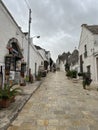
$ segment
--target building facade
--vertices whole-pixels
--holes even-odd
[[[51,56],[50,51],[47,51],[39,46],[36,46],[35,44],[35,46],[39,53],[43,58],[44,61],[42,65],[43,65],[45,70],[49,70],[50,68],[50,60]]]
[[[75,71],[79,72],[79,53],[77,49],[76,48],[68,58],[68,63],[70,66],[70,70],[77,70]]]
[[[16,79],[18,81],[21,74],[20,74],[21,72],[21,68],[23,72],[23,67],[21,67],[22,63],[22,62],[26,62],[27,60],[27,51],[28,41],[25,33],[22,32],[21,29],[16,22],[6,7],[3,3],[4,2],[0,1],[0,28],[1,26],[0,31],[0,61],[1,71],[3,72],[1,72],[3,76],[3,83],[5,79],[6,81],[10,79],[10,80],[14,80]],[[24,69],[26,69],[25,67]],[[26,65],[25,66],[26,68]]]
[[[38,75],[39,67],[40,66],[44,64],[44,58],[43,57],[36,48],[33,44],[32,40],[31,39],[30,50],[30,58],[29,56],[30,60],[30,64],[31,72],[33,75],[34,76]]]
[[[5,83],[7,82],[7,83],[11,81],[11,82],[13,81],[18,83],[22,82],[22,81],[27,74],[28,64],[28,33],[23,33],[21,29],[16,22],[9,11],[8,10],[2,1],[0,1],[0,53],[0,86]],[[30,43],[29,60],[29,65],[30,73],[35,76],[36,75],[38,74],[39,66],[43,64],[44,64],[44,60],[43,54],[39,53],[39,52],[35,47],[32,42],[32,39]]]
[[[68,63],[68,57],[71,55],[70,52],[64,53],[66,52],[62,53],[62,55],[59,55],[56,61],[56,65],[58,69],[59,68],[61,71],[65,71],[65,64]]]
[[[80,35],[79,50],[79,60],[80,72],[89,72],[91,75],[91,80],[92,78],[93,82],[98,83],[98,25],[90,25],[84,24],[80,27],[82,27],[81,36]]]

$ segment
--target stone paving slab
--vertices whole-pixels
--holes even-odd
[[[10,124],[17,116],[18,114],[26,103],[30,98],[34,92],[38,89],[41,84],[43,80],[42,81],[38,81],[33,83],[34,84],[28,84],[25,86],[21,86],[21,87],[23,90],[23,94],[19,96],[17,96],[15,102],[11,103],[9,107],[8,108],[4,108],[0,109],[0,130],[6,130],[7,128]]]
[[[49,73],[49,74],[41,85],[41,87],[34,94],[26,104],[21,111],[16,119],[12,123],[8,129],[9,130],[98,130],[98,92],[94,89],[92,89],[92,85],[89,90],[84,90],[81,83],[73,82],[73,80],[68,80],[64,72],[57,72],[55,73]]]

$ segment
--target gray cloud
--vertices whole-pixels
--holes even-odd
[[[78,47],[80,34],[81,32],[81,24],[85,23],[90,24],[98,24],[98,18],[97,20],[98,14],[98,9],[97,4],[98,6],[98,1],[96,0],[28,0],[31,8],[32,10],[32,22],[31,35],[39,35],[42,37],[39,39],[34,38],[34,43],[39,45],[51,51],[52,53],[53,58],[56,59],[58,54],[63,53],[63,51],[73,51],[74,47]],[[10,1],[6,0],[4,0],[5,4],[6,4],[17,21],[24,31],[27,31],[28,29],[28,10],[27,8],[24,0],[19,1],[15,1],[11,0]]]

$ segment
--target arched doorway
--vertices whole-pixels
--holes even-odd
[[[15,38],[13,38],[9,40],[7,46],[8,51],[9,49],[9,54],[11,54],[18,59],[22,59],[23,57],[22,53],[21,48],[19,45],[19,43],[17,39]]]
[[[18,40],[15,38],[11,38],[8,42],[7,46],[8,52],[8,53],[5,57],[5,78],[6,82],[12,81],[16,83],[19,82],[21,70],[21,61],[23,58],[22,52],[20,47],[19,44]]]

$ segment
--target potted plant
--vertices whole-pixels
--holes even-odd
[[[41,80],[41,72],[38,72],[38,75],[36,75],[36,80],[39,81]]]
[[[67,73],[70,69],[70,66],[67,62],[65,65],[65,70]]]
[[[2,101],[0,97],[0,109],[2,106]]]
[[[15,96],[21,93],[22,91],[22,89],[18,87],[17,88],[13,88],[13,86],[16,84],[14,84],[10,86],[6,84],[5,83],[4,88],[1,88],[0,91],[0,98],[1,102],[0,100],[1,104],[0,106],[4,108],[8,107],[10,105],[10,101],[11,102],[15,101]]]
[[[15,97],[20,94],[22,93],[22,89],[18,87],[16,88],[14,88],[10,87],[10,92],[9,90],[10,97],[10,101],[13,102],[15,101]]]
[[[83,74],[84,73],[80,72],[78,74],[79,78],[81,76],[83,76]]]
[[[0,106],[4,108],[8,107],[10,104],[10,97],[8,88],[5,86],[4,86],[3,90],[1,87],[0,92],[0,104],[1,102]]]
[[[66,75],[68,78],[69,80],[71,77],[71,71],[69,71],[71,70],[67,71]]]
[[[25,82],[29,82],[29,76],[26,76],[25,80],[27,81]]]
[[[92,80],[90,77],[90,73],[83,73],[83,80],[82,85],[83,83],[83,87],[85,90],[87,85],[88,86],[91,84]]]
[[[71,77],[73,78],[77,78],[77,71],[76,70],[72,70],[71,73]]]

